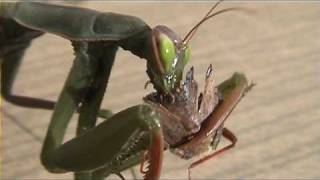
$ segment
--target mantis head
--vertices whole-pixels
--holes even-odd
[[[216,12],[212,13],[215,8],[223,1],[221,0],[216,3],[196,25],[188,32],[186,36],[182,39],[166,26],[157,26],[154,28],[152,30],[149,37],[150,53],[150,58],[147,63],[147,73],[149,76],[150,80],[157,92],[163,95],[172,95],[174,91],[178,88],[182,79],[183,72],[184,68],[188,61],[190,56],[190,49],[189,42],[202,23],[206,22],[209,19],[219,14],[227,11],[236,10],[242,10],[242,8],[226,8]]]
[[[151,44],[152,49],[151,50],[152,58],[147,64],[147,72],[154,87],[157,91],[163,94],[169,94],[178,87],[182,78],[183,70],[189,59],[190,53],[190,48],[187,44],[182,41],[180,37],[175,34],[172,30],[165,26],[156,26],[151,32],[149,41]]]

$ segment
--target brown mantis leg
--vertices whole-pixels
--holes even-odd
[[[192,169],[203,163],[208,160],[216,156],[221,154],[226,151],[229,150],[234,147],[237,141],[237,139],[235,135],[229,130],[227,128],[223,128],[223,130],[222,135],[226,138],[231,141],[231,144],[222,148],[217,151],[194,162],[188,167],[188,179],[191,180],[191,169]]]

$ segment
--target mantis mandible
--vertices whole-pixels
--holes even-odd
[[[228,8],[212,13],[221,1],[218,1],[198,24],[182,39],[166,26],[157,26],[152,29],[139,18],[112,13],[103,13],[87,9],[60,6],[47,4],[26,2],[12,3],[0,2],[0,53],[3,75],[1,92],[4,98],[18,105],[35,108],[54,109],[41,154],[41,162],[47,170],[53,173],[76,172],[76,179],[101,179],[113,173],[123,178],[120,172],[137,164],[141,163],[141,172],[145,174],[145,179],[159,179],[161,172],[163,151],[168,148],[174,153],[184,159],[189,159],[204,152],[214,150],[223,135],[233,143],[191,164],[188,170],[190,179],[190,170],[205,161],[233,147],[237,141],[233,133],[223,126],[226,119],[241,99],[253,86],[248,84],[246,77],[242,74],[236,73],[229,79],[215,87],[211,64],[207,70],[205,90],[198,96],[197,82],[193,78],[193,67],[187,74],[186,80],[182,82],[184,68],[189,59],[190,53],[189,42],[201,24],[215,15],[238,8]],[[33,39],[45,32],[55,34],[71,41],[75,52],[75,60],[57,102],[10,94],[15,71],[23,55],[25,50]],[[105,91],[116,52],[119,46],[138,56],[147,60],[147,73],[156,92],[144,97],[145,103],[128,108],[113,115],[109,110],[100,110],[101,102]],[[79,121],[76,138],[62,144],[63,139],[68,123],[75,112],[79,112]],[[97,116],[104,117],[105,121],[95,127]],[[145,172],[143,165],[146,160],[149,165]]]

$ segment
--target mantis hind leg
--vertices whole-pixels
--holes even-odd
[[[19,52],[16,52],[7,56],[7,59],[2,62],[1,89],[1,94],[4,99],[9,102],[16,105],[24,107],[33,108],[38,108],[50,110],[54,109],[55,102],[47,100],[45,100],[37,98],[29,97],[18,95],[13,94],[12,91],[13,83],[15,79],[17,69],[18,69],[23,53]]]
[[[191,169],[192,169],[203,163],[208,160],[213,158],[219,155],[228,150],[232,149],[235,145],[237,141],[237,139],[235,135],[229,130],[227,128],[223,128],[222,133],[222,135],[230,141],[232,143],[216,151],[211,154],[200,159],[192,163],[188,168],[188,176],[189,180],[191,180]]]
[[[0,50],[1,72],[1,94],[3,98],[7,101],[20,106],[32,108],[53,109],[55,104],[53,101],[45,100],[37,98],[29,97],[18,95],[13,95],[12,90],[13,84],[20,64],[26,50],[29,46],[32,40],[33,39],[43,34],[42,32],[35,31],[22,26],[10,19],[1,19],[0,26]]]
[[[16,74],[24,54],[24,49],[28,47],[29,43],[23,46],[22,46],[17,50],[11,53],[6,54],[5,58],[1,64],[2,65],[1,70],[1,94],[4,99],[9,102],[16,105],[24,107],[33,108],[37,108],[49,110],[53,110],[55,106],[56,102],[48,100],[43,99],[12,94],[12,89]],[[112,116],[112,112],[109,110],[105,109],[101,109],[98,115],[99,117],[107,119]]]

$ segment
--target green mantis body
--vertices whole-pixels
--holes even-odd
[[[62,173],[70,171],[76,172],[76,178],[95,179],[106,177],[112,173],[116,174],[141,162],[141,156],[145,156],[150,165],[145,174],[145,179],[158,179],[161,171],[163,150],[168,148],[181,157],[187,159],[200,154],[205,151],[215,149],[221,136],[231,137],[230,132],[223,128],[224,121],[244,94],[250,89],[245,76],[241,74],[236,74],[215,89],[211,75],[212,68],[208,69],[205,92],[199,98],[192,70],[188,73],[186,81],[182,84],[183,69],[188,60],[190,51],[186,39],[182,40],[168,28],[163,26],[158,26],[152,29],[141,20],[135,17],[111,13],[102,13],[92,10],[36,3],[10,3],[0,2],[1,28],[0,34],[1,41],[0,48],[1,52],[0,56],[3,72],[3,82],[2,94],[7,100],[19,105],[37,108],[54,109],[41,154],[41,162],[48,171],[55,173]],[[15,69],[33,38],[40,36],[44,32],[53,33],[71,41],[75,52],[75,59],[61,93],[56,103],[50,101],[27,97],[15,96],[10,93]],[[105,91],[118,46],[138,56],[147,60],[147,72],[156,92],[145,97],[145,103],[131,107],[113,115],[108,111],[99,109]],[[68,123],[75,112],[79,112],[79,120],[76,138],[62,144],[63,139]],[[95,127],[98,114],[107,119]],[[185,110],[193,118],[186,118],[182,115]],[[19,34],[11,33],[10,28],[15,28]],[[223,98],[219,98],[219,92]]]

